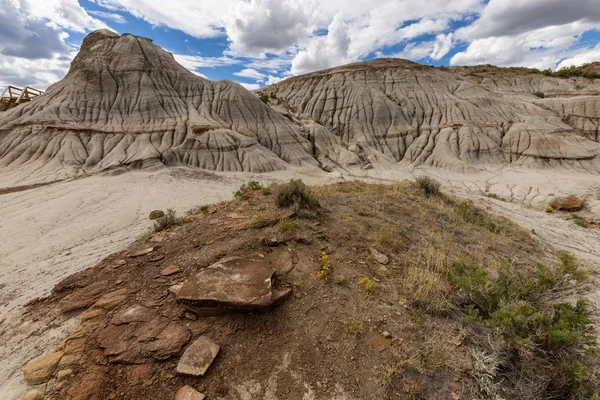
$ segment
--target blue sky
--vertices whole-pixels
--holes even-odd
[[[150,37],[156,43],[174,54],[177,60],[190,70],[211,80],[228,79],[241,83],[249,89],[255,89],[291,76],[352,62],[382,57],[400,57],[431,65],[470,65],[488,63],[503,66],[526,66],[557,69],[563,66],[600,60],[600,5],[594,0],[355,0],[351,8],[346,0],[24,0],[0,0],[0,17],[4,23],[0,29],[0,87],[9,83],[44,88],[63,77],[86,34],[96,29],[106,28],[118,32]]]

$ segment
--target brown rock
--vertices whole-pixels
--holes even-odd
[[[384,254],[380,252],[374,248],[370,248],[370,251],[372,255],[375,259],[377,261],[381,264],[383,265],[387,265],[389,262],[389,258]]]
[[[146,322],[154,319],[157,315],[154,311],[146,307],[139,305],[135,305],[133,306],[121,311],[114,316],[111,322],[116,325],[126,324],[134,322]]]
[[[23,399],[24,400],[41,400],[43,396],[42,393],[37,390],[32,390],[28,392]]]
[[[202,400],[206,397],[201,393],[197,391],[191,387],[187,385],[182,387],[177,391],[177,392],[175,396],[175,400]]]
[[[175,292],[177,301],[195,313],[202,315],[216,315],[233,310],[252,310],[266,307],[272,304],[276,300],[281,300],[281,296],[274,297],[272,286],[272,278],[276,270],[270,261],[262,254],[254,252],[250,252],[237,256],[227,257],[208,267],[203,269],[185,281]]]
[[[139,385],[152,378],[153,372],[153,366],[150,362],[145,364],[138,365],[132,366],[127,366],[125,370],[126,373],[127,383],[131,385]]]
[[[161,210],[154,210],[150,212],[149,217],[150,220],[154,220],[159,218],[164,217],[165,213]]]
[[[115,291],[114,291],[103,296],[94,303],[94,307],[106,309],[110,309],[114,308],[120,304],[124,302],[127,297],[127,289],[120,289]]]
[[[201,336],[186,349],[177,366],[177,372],[183,374],[198,376],[202,376],[210,366],[219,352],[220,347],[209,338],[206,336]]]
[[[150,352],[151,356],[159,360],[164,360],[180,352],[181,348],[190,340],[190,332],[184,327],[175,323],[170,323],[156,336],[155,340],[145,343],[142,348],[143,354]]]
[[[23,375],[26,381],[31,384],[40,384],[48,381],[54,373],[64,352],[58,351],[41,356],[29,362],[23,369]]]
[[[146,248],[134,251],[133,252],[129,254],[129,257],[138,257],[146,255],[150,253],[154,250],[154,247],[149,247],[147,248]]]
[[[391,343],[391,339],[379,335],[374,337],[371,341],[371,345],[373,349],[380,352],[385,350],[390,347]]]
[[[182,270],[179,266],[175,265],[171,265],[161,270],[160,273],[163,276],[169,276],[173,275],[182,271]]]
[[[58,371],[56,375],[58,380],[63,380],[69,377],[73,374],[73,370],[71,369],[64,369],[66,370],[62,370]]]
[[[82,318],[84,321],[95,318],[99,316],[103,315],[107,312],[105,310],[101,309],[93,309],[95,310],[91,310],[85,313]]]
[[[554,199],[549,205],[555,210],[559,210],[571,212],[580,211],[584,205],[584,201],[575,195],[571,195],[566,197]]]

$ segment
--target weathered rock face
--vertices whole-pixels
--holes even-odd
[[[186,349],[179,362],[177,368],[177,372],[183,374],[197,376],[201,376],[205,374],[217,355],[220,349],[220,347],[206,336],[201,336]]]
[[[193,74],[177,63],[171,54],[163,50],[148,39],[127,34],[120,36],[105,29],[87,35],[66,77],[49,88],[43,97],[0,115],[0,167],[11,167],[40,174],[60,171],[59,177],[123,166],[127,168],[183,165],[223,171],[269,171],[283,169],[290,165],[318,165],[307,151],[309,144],[297,127],[265,105],[254,95],[238,84],[228,81],[211,82]]]
[[[395,164],[426,165],[463,171],[512,164],[531,166],[566,166],[600,171],[598,135],[600,116],[600,80],[580,78],[564,79],[545,76],[530,70],[464,67],[443,70],[396,59],[380,59],[372,61],[353,64],[288,79],[265,89],[266,93],[274,95],[271,104],[282,113],[297,121],[310,136],[324,164],[391,166]],[[558,97],[542,99],[535,96],[536,91]],[[571,97],[583,94],[587,97]]]
[[[277,267],[275,261],[266,258],[263,254],[253,252],[235,256],[227,257],[208,267],[203,269],[183,282],[176,292],[177,301],[187,308],[200,315],[215,315],[224,313],[234,310],[253,310],[266,307],[281,300],[290,294],[290,290],[279,291],[273,288],[272,279]]]

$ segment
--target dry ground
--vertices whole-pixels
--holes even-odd
[[[276,208],[270,195],[255,191],[241,200],[220,203],[190,216],[185,224],[140,239],[127,250],[111,255],[94,267],[67,278],[55,288],[52,295],[29,306],[25,319],[51,319],[54,326],[84,312],[81,326],[58,347],[66,353],[60,369],[73,369],[73,375],[41,386],[49,399],[172,399],[176,390],[186,383],[204,392],[208,399],[381,399],[389,398],[470,399],[482,395],[482,371],[472,350],[494,348],[483,330],[466,324],[455,299],[455,291],[444,275],[455,260],[483,267],[493,277],[507,264],[519,278],[531,275],[537,263],[557,264],[557,255],[529,234],[507,220],[485,216],[499,228],[495,232],[464,220],[456,211],[456,202],[436,197],[428,198],[410,184],[374,185],[352,182],[314,188],[323,208],[321,215],[280,221],[289,211]],[[293,287],[293,297],[280,306],[263,312],[196,318],[185,312],[175,301],[168,288],[224,256],[257,250],[294,268],[278,277],[277,284]],[[189,341],[205,333],[221,346],[221,353],[203,378],[183,377],[174,371],[182,349],[176,344],[160,358],[129,348],[128,336],[143,323],[134,323],[127,329],[111,324],[116,313],[140,304],[153,310],[157,319],[189,332]],[[125,343],[119,353],[107,354],[106,336]],[[163,278],[158,272],[170,264],[181,266],[183,273]],[[318,278],[324,251],[330,263],[326,279]],[[93,304],[102,296],[112,293],[116,304],[100,306]],[[372,253],[372,247],[390,258],[388,265],[381,265]],[[133,258],[133,251],[153,247],[151,253]]]

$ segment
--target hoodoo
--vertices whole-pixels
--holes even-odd
[[[29,103],[2,114],[0,118],[0,166],[38,174],[49,173],[65,177],[83,173],[122,167],[131,168],[182,165],[214,170],[263,172],[284,169],[289,165],[318,165],[309,152],[310,145],[296,126],[261,102],[257,97],[239,85],[230,81],[211,82],[190,72],[176,62],[173,56],[146,38],[125,34],[120,36],[105,29],[88,34],[65,79],[50,87],[44,95]]]

